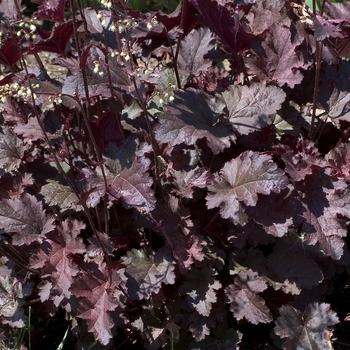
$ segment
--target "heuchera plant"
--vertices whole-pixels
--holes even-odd
[[[23,18],[24,7],[19,0],[0,2],[1,30],[0,64],[8,66],[9,72],[1,81],[0,194],[0,321],[5,334],[9,329],[24,327],[30,306],[33,318],[47,320],[58,310],[64,310],[71,323],[70,336],[79,348],[87,349],[95,338],[105,350],[120,346],[150,349],[253,349],[267,343],[279,349],[330,349],[329,337],[333,327],[347,316],[344,310],[332,310],[331,297],[349,278],[346,268],[350,261],[347,245],[350,213],[350,63],[346,58],[350,29],[350,5],[324,3],[320,12],[313,11],[299,1],[277,0],[183,0],[172,13],[142,13],[127,7],[126,1],[104,2],[105,9],[83,8],[71,0],[41,0],[31,19]],[[40,58],[42,52],[51,53],[50,62],[66,69],[66,77],[62,81],[51,78]],[[50,31],[35,24],[34,17],[53,26]]]

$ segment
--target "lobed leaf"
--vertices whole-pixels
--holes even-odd
[[[47,277],[49,276],[51,281],[49,284],[43,284],[41,287],[41,301],[48,297],[49,291],[54,294],[57,293],[60,295],[60,301],[64,297],[69,299],[71,295],[70,289],[75,277],[79,272],[79,268],[73,262],[72,257],[76,254],[85,254],[86,248],[81,238],[77,237],[81,230],[85,228],[85,224],[76,220],[70,221],[66,219],[59,227],[58,225],[56,232],[47,235],[47,238],[39,253],[34,256],[31,265],[34,268],[42,267],[45,264],[43,275]]]
[[[190,88],[189,89],[176,91],[174,95],[174,101],[166,107],[166,111],[159,117],[159,124],[154,131],[157,140],[162,143],[169,143],[173,146],[183,143],[190,145],[194,144],[199,139],[204,138],[215,155],[230,146],[230,140],[234,138],[229,127],[220,122],[220,116],[223,112],[224,104],[218,100],[198,90]]]
[[[210,43],[213,39],[212,35],[209,29],[200,28],[197,30],[192,30],[181,42],[179,51],[178,60],[179,72],[183,74],[191,74],[196,75],[202,71],[206,71],[211,65],[210,60],[204,57],[214,46]]]
[[[228,109],[228,115],[231,125],[241,134],[247,134],[252,131],[265,127],[271,123],[270,115],[276,113],[284,101],[286,96],[282,89],[274,86],[267,86],[264,84],[256,83],[249,86],[237,86],[231,85],[228,90],[222,93],[223,97]]]
[[[46,203],[51,206],[59,206],[60,210],[63,211],[69,209],[73,209],[77,211],[83,210],[83,207],[77,204],[79,199],[69,186],[63,185],[57,181],[53,180],[48,180],[47,184],[42,186],[40,192],[44,197]]]
[[[350,61],[343,60],[337,65],[328,65],[324,73],[320,78],[321,85],[318,97],[320,105],[326,110],[328,115],[335,124],[338,124],[340,120],[350,121],[350,90],[349,83]]]
[[[251,9],[246,16],[246,20],[248,21],[251,32],[256,35],[262,34],[270,28],[273,24],[283,22],[286,16],[286,7],[284,2],[273,0],[262,0],[254,2]]]
[[[322,168],[311,175],[307,175],[303,182],[298,183],[296,187],[303,195],[301,202],[303,206],[303,212],[301,215],[304,220],[302,226],[303,232],[307,233],[306,240],[308,244],[313,245],[317,243],[325,254],[332,257],[335,260],[339,260],[344,252],[344,242],[342,238],[346,236],[346,230],[341,222],[337,219],[338,208],[330,206],[327,198],[326,191],[333,188],[331,178],[325,174]]]
[[[276,325],[274,329],[275,333],[282,338],[288,338],[284,345],[285,349],[290,350],[308,349],[327,350],[331,350],[330,346],[327,342],[325,335],[326,328],[339,322],[338,318],[334,312],[330,310],[330,305],[325,303],[314,303],[307,306],[303,313],[289,305],[283,305],[280,309],[280,315],[276,321]]]
[[[199,13],[201,19],[233,52],[236,53],[241,50],[247,49],[253,37],[253,35],[245,31],[239,22],[237,16],[228,9],[215,1],[205,0],[190,0],[190,4],[196,8]]]
[[[128,279],[126,283],[130,297],[136,300],[147,299],[153,294],[158,294],[161,288],[162,283],[169,284],[174,284],[175,282],[174,263],[169,250],[165,248],[162,248],[157,251],[148,253],[146,251],[133,249],[127,253],[127,256],[122,257],[123,264],[126,266],[124,274]]]
[[[174,178],[174,182],[176,186],[176,190],[172,191],[183,198],[193,198],[193,193],[195,188],[205,188],[209,182],[211,178],[211,174],[206,170],[202,168],[197,167],[187,172],[183,170],[177,171],[175,170],[171,172]]]
[[[152,217],[157,224],[167,243],[170,247],[181,271],[185,272],[195,261],[202,261],[204,256],[203,248],[206,244],[202,237],[197,234],[194,224],[189,215],[189,210],[179,207],[179,203],[176,198],[170,196],[170,206],[168,207],[158,201],[156,208],[152,213]]]
[[[290,249],[286,251],[283,247],[276,246],[275,250],[268,258],[268,271],[267,276],[270,278],[269,283],[276,289],[282,289],[285,293],[298,294],[304,289],[309,289],[320,284],[323,280],[323,275],[321,270],[317,263],[312,259],[308,257],[301,251],[294,251]]]
[[[20,165],[22,158],[24,155],[26,148],[23,144],[21,140],[17,137],[15,133],[12,132],[10,128],[4,127],[2,131],[2,136],[0,140],[0,167],[7,171],[17,170]]]
[[[63,22],[64,20],[65,1],[63,0],[44,0],[35,13],[36,18],[55,22]]]
[[[296,85],[301,83],[303,76],[298,68],[306,68],[304,60],[297,55],[296,50],[297,43],[292,43],[291,35],[291,29],[282,25],[274,23],[270,28],[264,39],[257,39],[252,42],[252,54],[245,58],[249,73],[254,75],[258,78],[260,82],[277,82],[281,87],[285,84],[292,88]]]
[[[42,203],[33,196],[25,193],[21,198],[7,199],[2,199],[0,202],[0,227],[4,229],[8,232],[14,233],[12,240],[12,243],[19,246],[24,245],[28,245],[33,242],[42,242],[44,235],[55,228],[54,222],[54,218],[46,214],[42,207]]]
[[[119,284],[123,286],[122,280],[120,278],[119,274],[114,273],[112,276],[109,276],[105,264],[92,266],[79,277],[72,286],[71,291],[74,295],[80,298],[78,313],[79,318],[86,320],[88,331],[93,333],[95,338],[103,345],[107,345],[113,337],[112,328],[118,323],[123,326],[123,320],[116,317],[112,318],[109,314],[115,310],[121,312],[121,305],[123,301],[122,293],[117,288]]]
[[[265,155],[261,155],[252,151],[248,151],[241,154],[240,156],[225,164],[219,175],[208,188],[209,192],[207,196],[207,207],[211,209],[216,207],[220,207],[220,213],[223,218],[230,218],[236,223],[245,223],[245,219],[240,212],[242,209],[240,201],[249,206],[255,206],[257,202],[259,193],[264,194],[269,194],[272,192],[278,193],[288,184],[288,180],[281,169],[278,169],[276,164],[272,162],[271,156]]]
[[[125,142],[119,146],[111,143],[107,149],[108,155],[105,157],[107,168],[104,168],[106,179],[106,184],[105,182],[101,167],[97,167],[95,171],[85,168],[81,169],[86,179],[85,193],[83,197],[86,197],[86,203],[88,206],[95,207],[106,193],[110,200],[120,200],[126,208],[134,207],[145,210],[148,212],[153,210],[156,202],[152,188],[153,181],[149,174],[150,160],[142,155],[150,151],[149,145],[145,143],[139,145],[139,141],[131,138],[125,140]]]
[[[262,292],[267,288],[266,282],[256,273],[251,270],[247,270],[239,272],[235,279],[234,283],[225,288],[225,293],[230,305],[230,309],[236,319],[240,320],[244,318],[253,324],[263,323],[267,323],[273,320],[272,316],[263,298],[257,295],[257,293]]]
[[[190,307],[194,308],[199,314],[204,316],[209,317],[212,309],[212,305],[217,301],[216,290],[218,290],[223,286],[215,277],[215,272],[210,267],[204,267],[200,270],[193,268],[186,274],[186,282],[180,286],[179,290],[181,294],[185,294],[187,295],[186,299]]]

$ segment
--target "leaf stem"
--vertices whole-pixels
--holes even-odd
[[[316,116],[316,112],[318,97],[318,93],[320,76],[321,66],[322,48],[322,44],[318,41],[316,41],[316,49],[315,53],[316,63],[316,70],[314,86],[313,102],[312,115],[309,133],[309,138],[313,140],[314,134],[315,122]]]

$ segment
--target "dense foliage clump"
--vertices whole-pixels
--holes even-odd
[[[0,62],[8,71],[0,81],[1,114],[0,127],[0,321],[4,336],[12,329],[28,327],[28,320],[48,320],[61,309],[70,325],[69,335],[77,349],[87,349],[96,340],[101,348],[190,349],[257,349],[267,344],[277,349],[329,349],[333,327],[347,319],[346,310],[334,307],[332,301],[348,284],[350,255],[347,246],[350,212],[350,64],[346,57],[348,49],[350,4],[325,4],[318,13],[301,3],[279,0],[240,1],[210,0],[183,0],[173,12],[140,12],[127,7],[125,1],[101,2],[104,8],[84,7],[73,1],[42,0],[30,19],[23,17],[24,7],[19,0],[0,2],[1,35]],[[51,63],[65,69],[64,79],[53,79],[40,58],[43,53],[50,53]]]

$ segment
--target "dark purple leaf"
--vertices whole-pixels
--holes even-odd
[[[285,94],[282,89],[274,86],[267,86],[264,84],[253,84],[249,86],[238,86],[231,85],[229,89],[222,94],[228,109],[230,122],[235,130],[236,130],[241,134],[247,134],[252,131],[265,127],[271,123],[270,115],[276,113],[285,99]]]
[[[151,28],[146,24],[151,22],[151,17],[148,13],[142,16],[144,16],[144,21],[140,21],[137,26],[130,29],[130,33],[132,37],[145,40],[147,39],[164,38],[166,37],[165,33],[165,29],[164,25],[160,22],[156,24],[152,24]],[[174,30],[170,35],[175,38],[179,35],[174,35],[177,31]]]
[[[189,3],[197,9],[203,22],[223,41],[225,45],[229,46],[234,53],[249,48],[251,39],[255,36],[251,34],[247,33],[239,23],[238,16],[230,11],[226,7],[219,5],[216,1],[206,0],[190,0]]]
[[[347,234],[347,230],[337,217],[337,211],[332,208],[325,208],[322,216],[317,216],[309,210],[305,210],[304,216],[306,222],[303,226],[303,230],[307,233],[306,238],[306,243],[313,245],[317,243],[325,254],[331,257],[335,260],[339,260],[344,254],[344,245],[345,243],[343,239]]]
[[[284,161],[286,165],[285,170],[289,175],[293,181],[300,181],[304,179],[307,175],[311,175],[313,171],[322,168],[326,165],[317,148],[312,141],[305,140],[301,140],[295,145],[293,145],[294,150],[292,150],[287,146],[285,145],[281,147],[281,145],[274,147],[281,155],[282,160]]]
[[[192,323],[189,329],[191,332],[194,338],[197,342],[199,342],[204,339],[208,336],[210,335],[210,329],[212,329],[216,326],[214,320],[210,317],[206,317],[201,315],[196,312],[190,315],[189,319]]]
[[[13,297],[15,294],[12,290],[15,284],[18,284],[17,279],[9,277],[10,276],[1,276],[0,278],[0,282],[2,287],[0,291],[0,315],[3,317],[12,317],[16,312],[19,306],[18,302],[17,302],[16,298]]]
[[[21,54],[13,38],[8,38],[5,43],[5,44],[1,46],[0,51],[0,63],[10,67],[12,67],[20,60],[21,56]]]
[[[43,0],[37,11],[34,14],[36,18],[55,22],[63,22],[64,20],[64,12],[66,0]]]
[[[80,298],[78,313],[79,318],[86,320],[88,331],[93,333],[95,338],[103,345],[107,345],[113,337],[112,329],[115,324],[116,318],[112,318],[110,314],[113,310],[121,314],[121,306],[124,298],[122,293],[118,288],[119,285],[125,286],[118,274],[114,273],[111,278],[108,274],[105,264],[101,264],[97,269],[87,271],[82,274],[80,278],[76,279],[71,291],[74,295]],[[122,320],[120,320],[120,325],[122,325]]]
[[[249,149],[255,151],[267,150],[277,143],[276,126],[273,124],[271,124],[266,127],[253,131],[248,134],[244,134],[239,137],[236,143],[241,146],[245,149]],[[270,118],[265,118],[262,115],[262,121],[267,119],[268,122],[270,122]],[[275,119],[275,116],[271,116],[271,119]],[[240,126],[240,128],[244,129],[244,126]],[[251,118],[251,122],[255,118]],[[235,127],[235,125],[232,126]]]
[[[313,26],[314,34],[316,40],[321,41],[327,38],[342,38],[341,30],[339,26],[337,25],[333,25],[329,22],[322,19],[320,18],[322,17],[317,17],[312,15],[311,18],[313,22]]]
[[[297,251],[282,249],[286,246],[276,246],[275,250],[268,258],[268,274],[269,282],[276,290],[281,289],[286,293],[299,294],[303,288],[309,289],[321,283],[323,279],[323,275],[319,266],[302,251]]]
[[[174,284],[175,282],[174,264],[170,250],[166,248],[162,248],[154,252],[147,252],[143,250],[138,250],[134,249],[128,252],[126,256],[122,257],[123,264],[126,266],[124,274],[128,279],[126,283],[130,297],[136,300],[149,299],[152,294],[158,294],[163,283],[168,284]]]
[[[259,220],[254,218],[254,220],[249,220],[248,223],[243,226],[239,225],[231,225],[234,227],[228,231],[228,240],[233,243],[234,247],[241,249],[248,243],[255,247],[259,244],[270,244],[275,240],[272,236],[267,234],[267,232],[270,233],[267,229],[258,224]],[[260,204],[261,199],[260,198],[256,207],[252,207],[253,211],[257,210],[260,215],[261,208],[259,207],[264,206],[264,211],[270,213],[269,207],[262,201],[263,204]],[[245,209],[249,213],[250,206]],[[275,197],[271,194],[265,197]],[[285,193],[285,190],[280,193]],[[266,196],[262,196],[262,200],[263,198]],[[282,232],[285,234],[285,231]]]
[[[324,4],[327,11],[331,18],[335,19],[348,21],[350,17],[350,5],[348,2],[340,3],[335,3],[332,2]]]
[[[198,139],[205,138],[208,145],[215,155],[229,147],[233,138],[232,132],[228,126],[220,122],[220,117],[223,112],[224,104],[218,100],[198,90],[192,89],[175,91],[175,100],[166,106],[166,111],[160,116],[159,120],[160,124],[155,128],[155,134],[158,141],[162,143],[169,143],[173,146],[183,143],[189,145],[193,145]]]
[[[313,303],[308,306],[303,313],[289,305],[285,305],[280,308],[280,316],[276,321],[275,333],[282,338],[288,338],[283,347],[287,350],[312,349],[323,350],[330,350],[330,345],[327,341],[325,334],[327,328],[339,322],[338,318],[334,312],[330,310],[330,305],[325,303]]]
[[[291,42],[291,33],[290,28],[277,24],[273,24],[264,39],[255,39],[252,43],[252,52],[247,56],[245,60],[249,73],[256,76],[260,82],[277,82],[281,87],[285,84],[292,88],[297,84],[301,83],[303,76],[298,69],[302,67],[305,69],[307,66],[302,58],[297,55],[296,48],[296,44]]]
[[[327,65],[325,68],[325,72],[320,78],[321,83],[318,96],[320,105],[326,110],[327,114],[332,120],[334,123],[338,124],[340,120],[350,121],[350,70],[350,62],[345,60],[341,60],[339,65]]]
[[[337,213],[349,218],[350,216],[350,190],[347,181],[341,180],[333,182],[333,189],[327,191],[327,198],[334,213]]]
[[[149,175],[148,170],[150,163],[148,158],[133,162],[132,166],[121,171],[119,175],[113,177],[109,183],[107,192],[111,200],[121,199],[126,207],[135,207],[149,212],[153,210],[156,202],[153,191],[151,188],[153,181]]]
[[[302,214],[303,211],[301,202],[295,197],[295,192],[290,190],[292,188],[287,188],[278,193],[272,193],[267,196],[260,196],[256,206],[254,207],[246,207],[244,212],[264,227],[265,232],[277,237],[281,237],[287,233],[290,226],[299,224],[299,220],[296,219],[297,216]],[[256,239],[261,237],[260,234]],[[275,210],[271,210],[272,206]]]
[[[295,184],[297,190],[303,193],[302,199],[301,201],[307,205],[308,210],[312,212],[316,217],[322,216],[326,207],[329,207],[329,205],[326,194],[327,190],[334,188],[330,177],[324,173],[324,169],[317,169],[317,171],[314,171],[311,175],[307,175],[304,180],[299,182]]]
[[[130,137],[120,146],[110,143],[107,149],[108,157],[105,157],[107,168],[104,169],[107,182],[107,188],[105,183],[101,168],[97,167],[95,172],[85,168],[82,171],[86,179],[85,193],[87,196],[86,203],[88,206],[95,207],[103,196],[107,193],[110,200],[121,200],[124,206],[128,208],[133,207],[145,210],[148,212],[154,209],[156,201],[154,197],[154,193],[151,188],[153,181],[148,173],[151,161],[143,155],[151,150],[148,144],[140,144]]]
[[[49,246],[49,247],[45,244],[38,254],[34,256],[31,267],[35,268],[39,268],[46,264],[45,269],[43,271],[43,276],[50,276],[50,292],[54,294],[57,293],[61,296],[60,299],[64,297],[69,299],[71,295],[70,289],[76,275],[78,275],[79,271],[78,267],[72,262],[72,255],[85,253],[86,248],[81,238],[77,238],[77,237],[81,230],[85,228],[85,224],[76,220],[74,221],[64,220],[61,225],[57,227],[57,231],[47,234],[47,238],[45,241]],[[44,301],[48,293],[48,284],[42,287],[41,300]]]
[[[176,189],[172,191],[178,195],[183,198],[193,198],[193,193],[195,188],[204,188],[208,185],[210,178],[211,180],[211,175],[208,171],[203,168],[196,167],[196,168],[191,170],[187,172],[182,170],[183,171],[177,171],[175,170],[171,171],[176,187]]]
[[[167,31],[171,33],[174,30],[181,27],[183,31],[184,35],[187,35],[192,29],[197,28],[200,23],[200,21],[197,16],[197,13],[193,6],[189,4],[184,7],[181,1],[176,9],[172,13],[168,14],[163,13],[162,11],[158,11],[157,16],[157,20],[165,26]]]
[[[86,1],[36,0],[22,13],[18,0],[0,1],[0,63],[10,69],[0,81],[0,341],[9,347],[8,338],[14,328],[24,328],[29,304],[46,334],[51,334],[52,321],[67,319],[75,322],[65,346],[88,349],[97,340],[101,348],[132,347],[153,350],[174,346],[180,349],[256,349],[272,344],[281,349],[324,349],[315,339],[330,343],[332,322],[323,322],[319,330],[310,332],[310,309],[297,317],[303,337],[295,336],[295,317],[282,308],[290,305],[302,312],[311,302],[324,319],[331,312],[318,303],[328,299],[343,320],[347,313],[341,309],[345,293],[335,293],[346,281],[350,255],[347,247],[350,215],[349,81],[350,69],[344,56],[349,46],[350,28],[348,4],[326,5],[329,11],[321,16],[299,2],[272,0],[182,0],[174,13],[140,12],[114,0],[112,9],[86,8]],[[32,348],[52,346],[39,342],[38,323],[32,322]],[[313,101],[319,67],[320,80],[316,107]],[[49,23],[42,26],[33,21],[35,16]],[[291,319],[291,327],[278,327]],[[29,93],[29,86],[35,93],[33,100]],[[276,334],[270,334],[276,320]]]
[[[214,303],[217,301],[216,290],[220,289],[222,285],[215,277],[216,274],[213,269],[207,267],[199,270],[193,268],[187,273],[185,277],[187,281],[182,285],[180,286],[179,290],[181,294],[187,295],[186,299],[190,307],[195,309],[199,314],[204,316],[209,317]]]
[[[45,139],[45,136],[36,117],[30,117],[32,118],[28,118],[28,120],[26,124],[22,123],[18,123],[14,128],[14,132],[18,135],[22,135],[24,142],[30,145],[31,143],[41,139]],[[44,116],[42,115],[40,118],[42,122]]]
[[[114,142],[119,145],[124,139],[124,134],[120,122],[120,116],[116,113],[110,109],[109,109],[100,116],[98,120],[92,123],[91,124],[92,133],[96,141],[98,146],[102,149],[110,142]]]
[[[326,255],[331,257],[335,260],[339,260],[343,254],[343,250],[344,242],[342,238],[346,236],[346,230],[338,219],[337,214],[339,210],[335,207],[330,206],[326,192],[334,187],[328,176],[324,174],[323,170],[319,170],[311,175],[306,176],[305,180],[297,184],[297,190],[302,193],[301,201],[303,205],[303,212],[302,217],[304,221],[302,228],[307,235],[305,237],[307,243],[311,245],[318,244]]]
[[[2,135],[0,139],[0,166],[3,170],[8,171],[12,171],[18,169],[20,165],[25,152],[26,148],[23,143],[8,127],[4,127],[2,131]]]
[[[273,0],[262,0],[260,1],[255,1],[250,10],[246,16],[250,28],[252,33],[256,35],[261,34],[267,30],[275,23],[279,23],[285,20],[287,7],[286,9],[285,3],[279,1]]]
[[[331,175],[346,179],[350,178],[350,143],[341,143],[334,148],[325,156],[325,160],[327,161],[331,168]]]
[[[0,227],[13,234],[12,243],[19,246],[24,245],[28,245],[33,242],[42,242],[44,235],[54,229],[55,227],[53,223],[54,219],[43,211],[41,202],[40,202],[33,196],[26,194],[20,198],[8,199],[3,199],[0,203]]]
[[[278,169],[276,164],[272,160],[270,156],[249,151],[241,154],[240,156],[225,164],[219,175],[208,188],[209,192],[207,196],[207,207],[211,209],[219,206],[222,218],[230,218],[236,223],[244,224],[246,219],[242,215],[242,208],[240,202],[248,206],[255,206],[257,202],[259,193],[264,194],[269,194],[272,192],[278,193],[288,184],[288,180],[281,169]]]
[[[266,268],[267,260],[264,256],[262,252],[257,248],[250,247],[250,248],[246,250],[236,249],[230,256],[230,274],[235,275],[242,271],[249,269],[253,271],[258,272],[262,275],[266,275]]]
[[[179,207],[179,205],[176,198],[170,197],[170,206],[166,206],[158,201],[156,208],[152,213],[152,217],[156,223],[171,249],[176,260],[179,265],[181,270],[185,271],[193,264],[195,260],[199,261],[203,260],[202,246],[207,245],[203,241],[200,236],[196,234],[196,230],[193,222],[189,216],[190,212],[189,210]],[[175,204],[171,202],[176,202]]]
[[[87,7],[82,9],[83,18],[86,20],[88,31],[92,34],[102,33],[103,31],[103,27],[102,23],[101,18],[98,18],[98,13],[102,16],[102,18],[106,20],[106,24],[105,27],[109,28],[112,23],[110,23],[111,15],[110,11],[104,10],[100,10],[97,12],[95,9]]]
[[[267,287],[266,282],[256,273],[251,270],[245,270],[247,271],[242,271],[236,276],[234,285],[233,283],[224,289],[230,306],[230,309],[236,319],[240,320],[244,318],[253,324],[264,323],[268,323],[273,320],[271,314],[262,297],[258,296],[257,293],[263,292]]]
[[[94,73],[94,65],[91,59],[94,57],[92,52],[89,57],[89,61],[86,68],[86,76],[87,80],[89,97],[91,98],[101,96],[109,99],[112,95],[113,90],[115,93],[116,88],[129,91],[132,89],[127,71],[120,66],[116,61],[110,58],[109,60],[111,77],[113,84],[113,88],[109,84],[109,80],[106,66],[101,64],[101,76],[98,72]],[[76,74],[70,76],[66,79],[62,88],[62,94],[66,94],[72,96],[76,96],[81,99],[86,99],[83,76],[81,70],[78,70]]]
[[[53,29],[51,33],[43,32],[45,31],[40,31],[40,35],[43,39],[35,45],[35,50],[40,50],[48,52],[57,53],[65,57],[68,51],[68,46],[74,32],[74,27],[72,21],[67,21],[63,23],[56,25]],[[78,22],[76,24],[78,28],[82,22]]]
[[[211,65],[211,61],[203,57],[212,49],[213,45],[210,44],[213,39],[211,32],[207,29],[201,28],[200,29],[191,31],[181,42],[178,58],[179,72],[186,75],[191,74],[197,75],[201,71],[206,71]]]
[[[221,92],[227,88],[230,84],[228,71],[223,68],[220,68],[216,66],[210,66],[205,72],[201,72],[198,76],[193,76],[190,86],[204,91],[210,93],[217,92]]]

